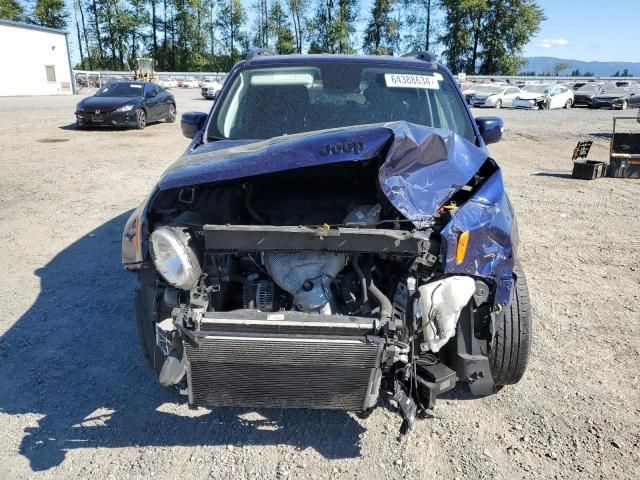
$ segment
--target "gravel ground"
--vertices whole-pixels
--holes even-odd
[[[149,373],[137,344],[132,305],[133,275],[123,272],[119,258],[120,233],[128,212],[144,199],[162,171],[187,147],[177,124],[155,124],[142,131],[76,131],[72,126],[75,97],[0,99],[0,271],[0,300],[5,311],[0,320],[0,479],[27,478],[252,478],[374,479],[487,478],[595,478],[636,479],[640,477],[640,391],[638,367],[640,354],[640,180],[601,179],[591,182],[570,179],[572,148],[579,139],[594,139],[591,159],[606,159],[613,112],[579,109],[545,112],[501,111],[507,128],[503,142],[491,147],[492,155],[501,163],[520,227],[520,258],[528,277],[535,317],[533,357],[523,382],[484,399],[472,399],[462,386],[438,403],[432,419],[418,422],[409,436],[398,438],[399,416],[381,407],[364,421],[346,412],[225,409],[190,411],[177,397],[161,388]],[[207,110],[211,105],[194,90],[176,91],[179,110]]]

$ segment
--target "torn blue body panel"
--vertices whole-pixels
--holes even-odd
[[[244,178],[302,168],[351,161],[363,161],[378,157],[387,145],[393,135],[393,130],[379,125],[370,125],[311,132],[278,137],[262,141],[230,141],[226,140],[208,143],[186,153],[165,171],[160,180],[159,190],[188,187],[205,183],[212,183]]]
[[[420,228],[429,224],[435,214],[450,200],[452,195],[469,182],[487,159],[487,152],[451,131],[424,127],[404,122],[393,123],[394,140],[379,171],[379,182],[383,192],[398,211]]]
[[[474,176],[487,157],[487,153],[452,131],[421,126],[405,122],[392,122],[303,133],[250,143],[225,141],[206,144],[185,154],[164,173],[159,183],[159,190],[189,187],[205,183],[213,183],[302,168],[346,162],[382,159],[379,175],[380,186],[395,208],[418,226],[428,223],[449,198]]]
[[[260,141],[223,141],[207,143],[187,152],[164,173],[149,203],[153,203],[154,195],[164,190],[194,187],[203,184],[212,184],[290,170],[349,162],[380,161],[378,180],[381,190],[395,208],[418,228],[428,227],[442,207],[451,201],[452,196],[471,181],[488,158],[486,150],[476,146],[452,131],[421,126],[405,122],[394,122],[303,133]],[[442,232],[445,273],[462,273],[491,280],[497,287],[495,303],[508,304],[517,233],[511,207],[505,193],[501,175],[498,169],[453,216]],[[466,230],[471,232],[468,250],[464,262],[459,265],[455,264],[455,251],[459,233]],[[134,258],[139,261],[146,253],[144,243]]]
[[[466,274],[492,280],[496,286],[494,304],[509,305],[518,238],[517,226],[512,208],[505,191],[501,171],[495,171],[466,203],[456,211],[451,220],[441,232],[445,274]],[[468,246],[463,260],[460,264],[456,264],[456,249],[459,235],[465,231],[470,231]]]

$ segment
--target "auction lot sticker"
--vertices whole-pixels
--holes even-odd
[[[385,74],[385,82],[387,87],[396,88],[418,88],[439,90],[439,85],[438,81],[434,76],[428,75],[402,74]]]

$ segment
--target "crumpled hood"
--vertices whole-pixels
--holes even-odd
[[[200,184],[225,181],[301,168],[353,161],[361,161],[383,158],[378,177],[382,191],[401,213],[418,225],[429,221],[457,190],[469,182],[487,158],[487,153],[452,131],[421,126],[404,122],[390,123],[349,127],[278,137],[268,140],[249,143],[222,141],[207,144],[187,153],[165,171],[159,183],[159,190],[188,187]]]
[[[526,100],[534,100],[538,98],[543,97],[547,94],[543,93],[531,92],[521,92],[518,96],[519,99]]]

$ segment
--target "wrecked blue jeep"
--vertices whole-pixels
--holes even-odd
[[[185,154],[164,173],[152,193],[132,214],[123,233],[122,260],[128,270],[137,272],[136,309],[141,345],[161,383],[188,396],[189,405],[341,409],[369,414],[385,395],[402,415],[404,431],[459,382],[467,383],[473,395],[487,395],[522,379],[531,346],[531,315],[525,278],[516,258],[517,226],[498,165],[487,153],[486,145],[502,137],[502,121],[496,117],[473,118],[450,72],[424,52],[404,57],[362,56],[275,56],[260,52],[234,66],[209,114],[184,113],[181,128],[192,141]]]

